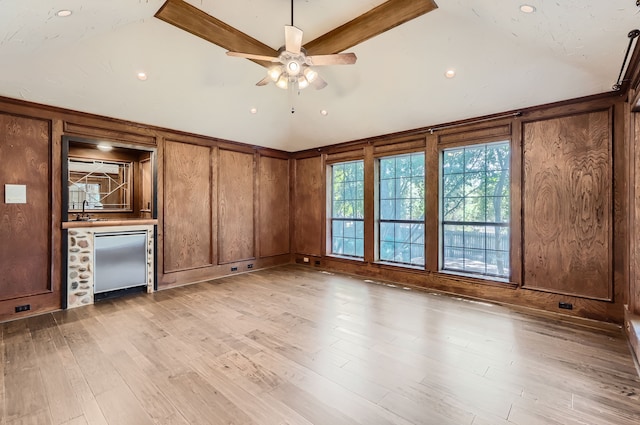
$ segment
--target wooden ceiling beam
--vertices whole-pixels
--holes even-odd
[[[340,53],[367,40],[385,32],[395,27],[434,10],[438,7],[434,0],[389,0],[350,21],[307,43],[304,47],[309,55],[320,55]]]
[[[278,52],[272,48],[216,18],[182,0],[167,0],[155,15],[155,17],[196,36],[212,43],[229,51],[244,52],[268,56],[278,56]],[[266,67],[271,66],[271,62],[254,61],[259,64]]]

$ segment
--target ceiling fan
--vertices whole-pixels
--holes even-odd
[[[389,0],[350,21],[303,45],[302,41],[303,31],[293,26],[293,0],[292,1],[292,25],[285,27],[285,46],[276,51],[272,48],[182,0],[167,0],[154,16],[166,22],[228,50],[227,55],[246,58],[269,69],[267,77],[258,82],[259,87],[273,81],[278,87],[287,88],[291,82],[301,89],[311,85],[317,89],[324,88],[327,84],[311,66],[317,66],[356,63],[356,55],[352,53],[340,53],[345,50],[410,20],[425,14],[437,8],[435,0]]]
[[[275,63],[279,62],[281,65],[270,66],[267,76],[255,85],[262,86],[273,81],[279,88],[286,89],[292,84],[296,84],[298,89],[303,89],[311,85],[317,89],[322,89],[328,85],[311,66],[347,64],[354,64],[358,57],[353,53],[342,53],[336,54],[307,56],[306,51],[302,46],[303,31],[292,25],[285,27],[285,45],[278,50],[278,56],[276,57],[228,51],[226,55],[271,62]]]

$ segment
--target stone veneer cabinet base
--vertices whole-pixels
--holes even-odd
[[[68,230],[67,278],[67,308],[73,308],[94,303],[94,273],[95,269],[94,246],[94,238],[97,233],[113,232],[146,231],[147,235],[147,282],[146,286],[148,294],[154,291],[154,225],[137,225],[135,226],[113,226],[82,228],[73,228]]]

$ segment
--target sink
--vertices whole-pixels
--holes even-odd
[[[107,219],[103,218],[93,218],[87,217],[77,216],[72,220],[75,221],[89,222],[102,221],[107,221]]]

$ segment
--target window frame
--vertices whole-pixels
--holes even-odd
[[[438,249],[437,270],[442,273],[501,283],[509,283],[517,274],[518,267],[515,261],[514,241],[520,241],[514,233],[518,231],[519,227],[514,210],[517,206],[514,197],[514,183],[518,181],[520,173],[518,169],[513,169],[520,163],[515,161],[521,151],[512,143],[512,136],[506,136],[494,139],[479,138],[475,139],[469,139],[439,146],[437,150],[438,174],[438,194],[437,198],[438,206],[437,226],[438,232]],[[509,155],[506,162],[508,169],[508,178],[504,188],[508,191],[507,200],[509,209],[502,222],[488,222],[485,215],[485,221],[458,221],[444,220],[444,210],[445,200],[443,187],[444,183],[444,156],[446,151],[484,146],[498,145],[506,144],[509,150]],[[486,274],[486,260],[485,264],[485,273],[467,270],[446,268],[444,264],[445,258],[444,231],[445,225],[472,226],[494,227],[507,228],[509,232],[507,239],[509,247],[505,254],[508,261],[508,275]],[[486,238],[483,252],[492,251],[486,248]],[[486,173],[486,162],[483,169]],[[471,249],[464,246],[460,249]],[[485,194],[483,198],[491,198]]]
[[[385,152],[374,156],[374,168],[375,172],[374,183],[374,197],[373,201],[375,214],[374,248],[374,262],[378,264],[387,265],[409,269],[426,270],[428,260],[427,255],[427,207],[428,197],[427,172],[428,162],[427,153],[424,149],[394,152]],[[402,219],[381,219],[381,180],[386,180],[381,178],[381,160],[388,158],[416,155],[420,153],[423,157],[423,163],[424,173],[422,177],[423,181],[423,194],[422,199],[423,205],[422,220]],[[409,242],[409,248],[411,253],[411,245],[422,245],[422,256],[423,260],[422,264],[406,262],[394,261],[381,258],[381,249],[382,245],[381,234],[381,225],[383,222],[395,224],[418,224],[422,226],[422,233],[421,237],[422,243],[417,243]]]
[[[363,261],[366,254],[365,245],[366,241],[364,228],[366,219],[365,214],[365,193],[364,189],[365,179],[365,163],[363,158],[350,158],[336,161],[326,162],[327,178],[327,192],[326,222],[327,226],[326,235],[326,247],[325,251],[327,256],[342,258],[359,261]],[[333,193],[334,186],[333,182],[334,176],[333,172],[334,166],[362,162],[362,178],[361,182],[362,186],[362,218],[352,217],[334,217],[334,191]],[[357,230],[354,228],[354,238],[349,237],[348,239],[354,239],[356,254],[352,255],[343,253],[335,252],[333,243],[334,235],[333,228],[334,221],[349,222],[360,222],[362,227],[362,238],[357,237]],[[362,239],[362,255],[356,255],[358,251],[357,240]],[[360,180],[354,180],[353,182],[360,182]],[[357,201],[359,199],[353,198]],[[344,239],[346,237],[340,236]]]

